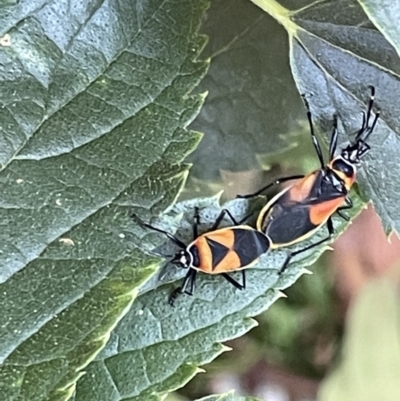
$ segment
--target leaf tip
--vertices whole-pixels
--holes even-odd
[[[224,190],[222,190],[218,192],[214,195],[214,197],[219,203],[221,202],[221,198],[224,192]]]
[[[392,240],[393,236],[398,236],[396,237],[400,238],[400,236],[396,229],[391,229],[393,230],[389,232],[387,236],[387,239],[390,244],[392,243]]]
[[[222,343],[221,351],[224,352],[228,352],[233,350],[234,349],[230,347],[223,344]]]
[[[199,94],[199,96],[202,100],[203,101],[206,99],[209,93],[209,91],[207,90]]]

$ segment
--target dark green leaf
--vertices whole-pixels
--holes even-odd
[[[211,57],[210,70],[200,85],[201,89],[209,91],[205,104],[193,125],[194,129],[204,132],[204,138],[197,149],[189,158],[194,164],[191,174],[202,179],[221,179],[221,170],[240,171],[260,168],[256,155],[267,152],[274,154],[286,147],[293,146],[294,138],[288,138],[296,126],[297,120],[305,117],[304,109],[291,77],[288,53],[289,48],[284,30],[269,16],[260,12],[252,3],[241,0],[213,0],[201,30],[210,36],[204,54]]]
[[[131,223],[129,216],[134,206],[161,211],[174,201],[187,173],[187,167],[180,163],[198,142],[200,135],[184,130],[198,112],[204,97],[189,95],[206,71],[207,63],[194,61],[205,42],[196,32],[207,3],[200,1],[91,1],[78,3],[23,0],[3,3],[0,7],[0,123],[0,154],[2,193],[1,205],[0,302],[2,309],[0,320],[0,392],[2,400],[63,400],[70,396],[83,369],[96,355],[108,340],[112,329],[131,305],[139,287],[155,270],[155,260],[130,247],[121,234]]]
[[[397,95],[400,89],[400,59],[395,50],[373,25],[356,0],[340,0],[316,1],[304,8],[297,11],[290,12],[282,7],[274,0],[252,0],[258,5],[277,19],[288,30],[291,49],[291,60],[292,70],[300,93],[313,94],[309,98],[314,118],[327,138],[331,130],[332,117],[335,112],[339,117],[339,126],[342,142],[351,138],[354,132],[361,127],[362,114],[369,97],[369,84],[376,87],[376,107],[381,110],[381,117],[374,133],[369,140],[373,150],[366,156],[358,177],[361,192],[365,200],[372,200],[383,221],[386,231],[395,229],[400,230],[400,210],[397,206],[397,200],[400,187],[400,178],[398,172],[398,161],[400,154],[400,101]]]

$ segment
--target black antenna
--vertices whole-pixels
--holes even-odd
[[[333,128],[330,141],[329,148],[329,156],[330,160],[333,160],[336,150],[337,146],[338,136],[337,124],[338,118],[337,114],[334,114],[333,119]]]
[[[306,108],[308,121],[309,123],[311,138],[319,160],[321,165],[321,168],[324,169],[325,165],[324,163],[322,151],[318,140],[316,136],[315,136],[310,107],[305,94],[300,95],[302,96],[303,101]]]
[[[371,93],[368,104],[366,113],[363,111],[363,118],[362,125],[355,138],[355,143],[360,141],[365,142],[373,131],[381,113],[378,110],[375,114],[375,117],[371,125],[369,125],[372,113],[373,106],[375,101],[375,89],[373,86],[369,86]]]
[[[137,221],[137,223],[141,226],[166,235],[169,239],[179,247],[183,249],[187,248],[186,247],[186,244],[185,244],[180,240],[172,234],[164,230],[160,229],[145,222],[139,218],[136,214],[131,214],[131,218]]]

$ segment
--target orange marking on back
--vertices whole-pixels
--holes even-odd
[[[297,182],[289,189],[288,194],[291,201],[300,202],[304,201],[308,196],[315,182],[317,171],[314,171],[306,176],[302,179]]]
[[[207,243],[206,238],[210,239],[221,244],[230,249],[234,246],[234,233],[232,229],[227,228],[223,228],[218,230],[203,234],[196,239],[193,243],[197,246],[198,250],[199,258],[199,264],[198,269],[206,273],[211,274],[218,274],[215,268],[213,271],[213,256],[212,251]]]
[[[211,273],[214,274],[218,274],[222,273],[236,270],[243,266],[241,266],[241,264],[240,259],[236,252],[232,250],[230,251],[229,251],[225,258],[215,267],[213,272]]]
[[[197,247],[198,251],[199,261],[199,266],[197,266],[198,269],[206,273],[211,273],[212,271],[212,253],[210,248],[207,242],[206,243],[205,235],[201,235],[192,243]]]
[[[310,206],[310,220],[314,225],[318,226],[326,222],[329,217],[344,203],[345,197],[341,197],[333,200],[326,201]]]
[[[232,247],[234,243],[234,230],[228,228],[224,228],[215,231],[204,234],[203,236],[208,238],[225,246],[228,248],[232,248]]]

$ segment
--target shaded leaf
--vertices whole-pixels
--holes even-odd
[[[258,5],[273,16],[287,29],[289,36],[292,71],[300,93],[313,94],[309,98],[314,118],[320,127],[326,140],[331,130],[332,116],[336,112],[339,117],[340,141],[348,140],[360,126],[362,119],[361,114],[368,100],[369,92],[368,85],[376,86],[376,107],[381,110],[381,117],[374,133],[369,141],[373,149],[365,158],[358,177],[363,198],[372,200],[383,221],[386,231],[400,228],[400,210],[397,206],[397,195],[400,184],[397,161],[400,153],[400,101],[397,93],[400,89],[399,69],[400,61],[398,54],[385,38],[372,24],[356,0],[344,0],[316,1],[297,11],[289,11],[281,6],[274,0],[252,0]]]
[[[129,308],[137,293],[137,288],[154,273],[156,261],[131,248],[120,234],[130,221],[129,216],[133,205],[158,211],[165,209],[176,197],[187,173],[187,167],[180,163],[199,141],[199,134],[184,130],[199,110],[204,97],[188,95],[205,73],[208,64],[193,61],[204,44],[204,38],[196,34],[206,3],[199,1],[182,2],[166,1],[94,1],[79,3],[22,0],[18,2],[6,2],[0,6],[0,122],[0,152],[2,199],[0,206],[2,246],[0,256],[0,302],[2,309],[0,320],[0,393],[5,400],[62,400],[70,397],[83,370],[109,339],[111,330]]]
[[[201,30],[210,37],[203,55],[211,57],[210,70],[200,85],[201,89],[209,91],[205,104],[192,126],[195,129],[204,132],[204,138],[197,149],[189,158],[194,164],[191,174],[201,179],[213,180],[220,179],[220,170],[229,170],[235,172],[261,168],[255,155],[266,152],[274,153],[292,145],[293,139],[288,137],[297,124],[299,118],[305,119],[304,109],[291,77],[288,54],[288,46],[284,31],[270,16],[263,14],[250,2],[239,0],[216,0],[212,2]]]

